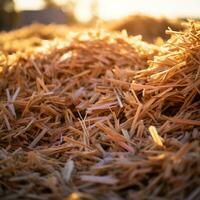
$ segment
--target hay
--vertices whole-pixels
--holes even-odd
[[[24,51],[11,55],[2,54],[0,62],[2,70],[0,76],[0,148],[0,195],[5,199],[146,199],[198,199],[200,192],[200,145],[199,141],[200,137],[199,127],[200,109],[199,95],[200,85],[199,77],[200,51],[200,22],[189,22],[184,32],[167,31],[172,35],[170,40],[161,47],[144,43],[137,37],[129,37],[124,33],[109,33],[101,30],[84,32],[77,34],[68,33],[65,39],[50,41],[38,48],[30,48]]]
[[[142,35],[143,39],[148,42],[152,43],[157,42],[161,42],[161,40],[167,41],[166,40],[170,38],[169,37],[169,36],[165,34],[165,30],[169,29],[167,28],[169,27],[175,31],[179,31],[184,30],[185,27],[181,24],[182,20],[174,19],[170,19],[162,17],[158,18],[152,16],[148,16],[139,14],[135,15],[129,16],[122,19],[111,22],[109,22],[105,25],[109,30],[116,31],[127,30],[128,34],[131,35]]]
[[[27,26],[20,29],[15,30],[8,32],[0,32],[0,51],[4,51],[8,54],[12,54],[17,52],[18,51],[24,51],[29,48],[32,47],[37,47],[42,45],[42,41],[45,40],[52,40],[56,38],[60,38],[64,39],[66,35],[66,32],[68,32],[70,28],[64,25],[52,25],[32,24],[34,25]]]

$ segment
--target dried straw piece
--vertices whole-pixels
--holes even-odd
[[[42,139],[42,136],[43,138],[45,134],[46,134],[48,130],[49,129],[45,127],[38,135],[31,143],[29,146],[30,148],[34,148],[38,142]]]
[[[89,182],[98,183],[112,185],[117,183],[118,181],[118,180],[110,176],[97,176],[87,175],[83,175],[79,177],[82,179],[80,180]]]
[[[62,173],[64,181],[67,182],[69,182],[71,178],[73,170],[74,170],[74,164],[73,160],[68,160],[65,165]]]
[[[181,119],[174,117],[168,117],[167,119],[171,121],[179,124],[188,125],[200,126],[200,121],[194,120],[185,119]]]
[[[155,126],[150,126],[149,129],[149,131],[153,139],[153,140],[158,146],[163,147],[164,147],[163,142],[162,143],[163,139],[162,137],[161,139],[161,135],[160,137]]]

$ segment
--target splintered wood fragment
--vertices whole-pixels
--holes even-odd
[[[90,70],[84,70],[84,71],[80,73],[73,76],[72,78],[81,78],[79,77],[84,76],[90,73],[92,71]]]
[[[144,85],[132,82],[131,84],[131,88],[135,90],[136,91],[142,90],[145,89],[147,90],[148,89],[152,90],[150,89],[156,89],[156,87],[154,86],[148,85]]]
[[[30,63],[31,62],[33,66],[36,70],[39,76],[42,77],[42,72],[41,72],[39,67],[36,62],[32,59],[30,59]]]
[[[132,87],[131,91],[135,100],[138,105],[142,104],[141,105],[143,104],[139,101],[139,100],[136,94],[134,89]]]
[[[14,102],[19,94],[21,88],[19,86],[12,97],[12,101]]]
[[[6,89],[7,98],[8,104],[9,105],[7,105],[10,111],[13,115],[16,119],[16,114],[14,106],[12,102],[12,99],[10,94],[9,89]]]
[[[113,83],[115,85],[120,86],[126,89],[129,89],[130,87],[130,83],[123,81],[115,79],[109,78],[105,78],[105,82],[106,81]]]
[[[127,130],[122,128],[123,129],[121,129],[124,136],[127,140],[130,140],[130,136]]]
[[[31,143],[29,146],[29,148],[31,148],[35,147],[38,142],[42,139],[49,129],[45,127],[39,134]]]
[[[103,176],[87,175],[82,175],[81,174],[80,179],[83,181],[94,183],[98,183],[103,184],[113,185],[117,184],[118,180],[115,178],[111,176]]]
[[[104,156],[106,152],[105,151],[101,145],[101,143],[100,145],[99,143],[95,145],[96,147],[99,151],[100,152],[101,152]]]
[[[90,107],[87,109],[88,111],[101,110],[110,109],[112,107],[116,106],[117,102],[110,102],[103,104],[99,105],[95,105],[95,104]]]
[[[187,125],[200,126],[200,121],[187,119],[182,119],[174,117],[165,117],[172,122],[179,124]]]
[[[15,134],[14,137],[15,138],[19,136],[20,135],[24,134],[32,125],[36,120],[34,117],[32,120],[31,118],[31,120],[27,125],[26,127],[19,131],[17,131],[19,132]]]
[[[116,89],[115,91],[116,97],[120,107],[123,108],[123,105],[118,93],[117,93]]]
[[[71,126],[70,126],[67,128],[75,133],[80,135],[81,137],[83,134],[83,132]]]
[[[31,96],[30,96],[28,101],[23,111],[22,116],[23,118],[24,116],[29,110],[29,106],[30,108],[31,104],[35,97],[36,92],[34,91]]]
[[[163,142],[162,143],[163,139],[160,135],[159,137],[157,130],[155,126],[150,126],[149,129],[149,131],[153,139],[153,140],[155,143],[156,144],[159,146],[164,147]]]
[[[66,136],[63,136],[63,140],[68,143],[71,143],[75,146],[73,147],[77,146],[84,147],[88,149],[90,149],[90,146],[88,145],[86,145],[80,142]]]
[[[115,141],[126,141],[126,139],[121,135],[114,130],[112,129],[100,122],[96,122],[96,124],[95,124],[99,129],[103,131],[111,138]]]
[[[41,87],[42,89],[42,90],[48,93],[49,92],[48,89],[45,84],[43,79],[38,77],[36,78],[36,82],[38,86],[38,90],[40,91],[39,85]]]
[[[119,145],[123,148],[129,152],[134,153],[135,153],[135,149],[133,147],[129,145],[124,142],[118,142]]]
[[[139,104],[138,106],[134,117],[133,120],[131,127],[131,131],[129,132],[131,132],[131,136],[133,136],[135,132],[136,126],[136,124],[139,118],[139,116],[141,112],[143,107],[142,104]]]
[[[86,146],[90,145],[89,144],[89,133],[85,123],[84,119],[79,119],[79,121],[81,125],[83,132],[83,141]]]
[[[7,129],[10,130],[11,130],[11,126],[7,117],[4,113],[3,115]]]
[[[185,144],[180,148],[178,152],[177,151],[173,158],[176,160],[182,159],[181,158],[181,157],[188,153],[189,150],[193,147],[193,143],[187,143]]]
[[[74,161],[72,160],[68,160],[66,163],[62,172],[63,178],[66,183],[68,183],[70,180],[72,176],[72,172],[73,172],[75,166],[74,165]]]
[[[118,133],[114,130],[108,127],[102,123],[101,122],[97,122],[95,125],[101,130],[105,132],[107,134],[108,138],[109,138],[115,142],[121,147],[126,150],[130,152],[135,152],[135,151],[131,146],[126,144],[125,142],[127,142],[125,141],[129,142],[131,141],[127,141],[127,139]]]
[[[43,113],[47,113],[57,116],[59,116],[59,112],[58,112],[54,109],[51,107],[47,105],[41,105],[41,111],[45,112]]]

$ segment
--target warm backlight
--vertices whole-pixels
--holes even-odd
[[[76,3],[75,10],[75,14],[78,20],[85,22],[89,21],[94,15],[99,17],[104,20],[117,19],[131,14],[138,13],[142,13],[156,16],[179,17],[199,17],[200,0],[139,0],[74,0]],[[34,10],[43,8],[45,4],[43,0],[15,0],[16,4],[16,8],[19,10],[29,9]],[[66,3],[70,0],[54,0],[57,4],[62,6],[64,8]]]

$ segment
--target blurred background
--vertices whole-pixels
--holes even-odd
[[[0,0],[0,30],[9,30],[17,28],[37,22],[37,23],[48,24],[52,23],[61,24],[92,23],[99,19],[107,21],[120,19],[129,15],[139,14],[155,16],[162,16],[170,18],[200,18],[200,11],[199,13],[200,6],[200,0]]]

